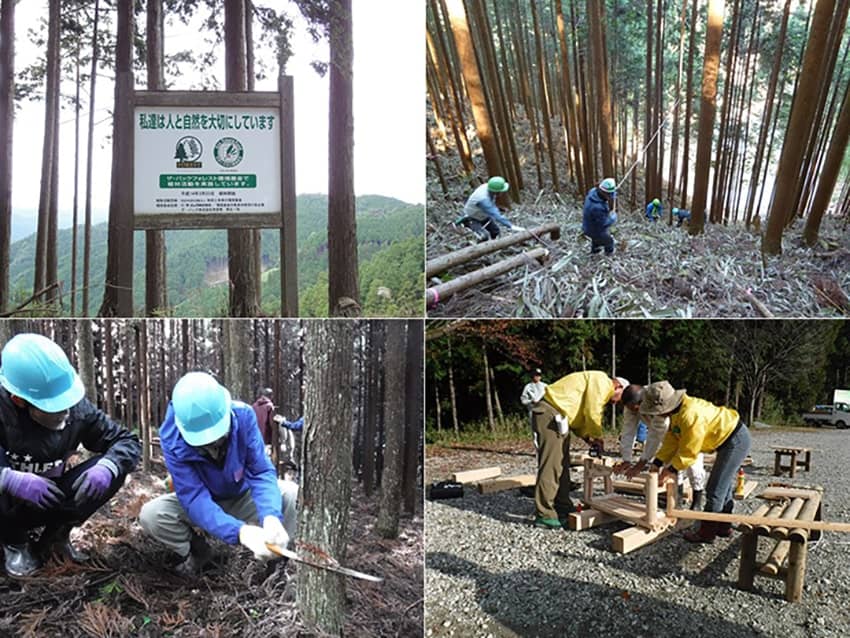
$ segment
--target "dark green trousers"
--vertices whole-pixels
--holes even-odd
[[[547,401],[541,401],[534,405],[532,412],[532,422],[538,446],[538,467],[535,494],[535,503],[538,516],[551,519],[562,518],[574,509],[569,495],[570,489],[569,452],[570,434],[560,435],[555,418],[557,412]]]

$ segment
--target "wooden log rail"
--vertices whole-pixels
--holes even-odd
[[[532,239],[535,235],[539,237],[548,234],[552,240],[560,239],[560,227],[558,223],[549,223],[524,231],[513,232],[503,237],[483,242],[474,246],[468,247],[426,261],[426,280],[457,265],[468,262],[490,253],[495,252],[503,248]]]
[[[474,271],[442,284],[427,288],[426,293],[426,301],[429,308],[433,308],[441,301],[456,293],[498,276],[525,264],[532,260],[537,260],[540,264],[546,259],[549,253],[545,248],[537,248],[478,270]]]
[[[816,539],[820,533],[819,529],[833,529],[843,531],[840,527],[850,527],[845,524],[827,523],[820,520],[822,495],[821,491],[778,488],[771,488],[761,496],[782,500],[773,504],[762,504],[751,516],[742,518],[760,520],[760,522],[746,521],[739,524],[739,530],[743,532],[739,570],[738,586],[742,589],[752,590],[756,575],[782,579],[785,585],[785,599],[792,602],[800,600],[803,590],[809,538]],[[760,536],[776,541],[763,563],[757,563],[758,543]],[[774,525],[771,521],[782,521]]]

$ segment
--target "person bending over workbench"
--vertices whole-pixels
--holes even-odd
[[[538,470],[535,491],[536,518],[534,523],[536,527],[551,529],[561,529],[568,514],[574,510],[570,499],[569,454],[570,432],[574,432],[601,453],[605,447],[602,438],[602,423],[604,408],[610,403],[617,403],[628,381],[620,377],[610,378],[607,373],[599,371],[587,371],[569,374],[546,387],[543,398],[532,407],[532,419],[534,432],[538,447]]]
[[[623,407],[623,427],[620,440],[621,454],[624,460],[613,468],[614,472],[624,474],[629,480],[641,473],[655,456],[670,425],[669,417],[656,416],[652,417],[647,416],[644,421],[648,422],[646,439],[638,461],[633,463],[633,448],[639,424],[643,422],[640,407],[645,393],[644,386],[637,384],[631,384],[623,392],[621,400]],[[693,491],[692,510],[701,509],[705,503],[703,498],[706,480],[706,475],[703,462],[703,454],[699,453],[693,464],[686,469]]]
[[[212,552],[203,535],[193,531],[193,525],[229,544],[239,543],[251,550],[256,558],[267,561],[275,556],[266,546],[267,541],[286,548],[295,531],[298,485],[291,481],[277,480],[274,468],[266,455],[253,409],[243,402],[232,400],[230,393],[211,376],[201,372],[190,372],[176,382],[163,424],[159,430],[164,458],[173,481],[174,491],[146,503],[140,512],[139,522],[146,532],[175,552],[183,559],[175,571],[187,576],[199,573],[212,559]]]
[[[704,512],[729,513],[733,512],[733,492],[737,471],[750,451],[751,441],[748,429],[734,409],[717,406],[705,400],[688,396],[685,389],[675,390],[667,380],[647,385],[640,409],[646,415],[669,417],[671,425],[653,462],[661,469],[658,480],[660,486],[668,478],[676,478],[677,473],[692,466],[700,452],[716,452],[716,459],[705,490],[706,500]],[[698,527],[684,532],[683,537],[690,542],[711,543],[717,536],[728,537],[732,535],[731,523],[701,521]]]

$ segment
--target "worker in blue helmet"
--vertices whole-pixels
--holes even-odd
[[[592,254],[600,253],[604,248],[605,254],[612,254],[614,250],[614,239],[610,233],[610,228],[617,220],[617,213],[613,210],[618,186],[613,178],[605,178],[598,186],[591,189],[586,197],[583,210],[582,229],[585,235],[592,239],[591,250]]]
[[[87,400],[83,383],[61,348],[48,338],[37,334],[18,334],[6,343],[2,350],[0,372],[0,529],[6,573],[14,577],[28,576],[39,570],[45,559],[54,554],[80,563],[88,557],[70,543],[70,530],[88,519],[115,494],[138,463],[141,447],[138,437],[111,419]],[[68,461],[80,445],[96,454],[72,469]],[[36,540],[36,533],[41,527],[42,531]]]
[[[672,215],[677,221],[677,227],[681,227],[685,222],[690,223],[691,215],[690,211],[683,209],[674,207],[672,210]]]
[[[291,481],[278,481],[273,466],[266,455],[252,406],[231,398],[230,392],[207,373],[190,372],[177,381],[160,431],[161,445],[166,465],[172,477],[174,492],[163,495],[145,504],[140,511],[139,520],[144,531],[180,556],[177,572],[187,576],[199,573],[212,559],[212,552],[203,532],[229,544],[240,544],[249,549],[257,559],[267,560],[274,557],[266,542],[286,548],[295,531],[298,485]]]
[[[521,231],[526,229],[511,222],[501,214],[496,201],[499,194],[509,191],[509,184],[502,176],[493,176],[485,183],[477,187],[469,197],[465,205],[462,216],[455,221],[455,226],[464,226],[473,232],[480,242],[496,238],[500,235],[499,224],[513,231]]]

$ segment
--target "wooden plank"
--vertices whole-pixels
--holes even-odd
[[[278,92],[261,92],[257,91],[245,92],[223,91],[134,91],[134,106],[157,106],[190,107],[194,106],[207,107],[280,107],[280,97]]]
[[[755,490],[758,485],[758,482],[753,480],[747,480],[744,486],[743,493],[740,495],[735,494],[734,497],[737,500],[742,500],[746,498]]]
[[[568,514],[568,525],[571,530],[579,531],[612,522],[618,519],[603,512],[592,509],[585,509],[581,512],[576,512]]]
[[[669,535],[677,531],[677,527],[673,526],[663,529],[650,530],[640,526],[635,526],[630,528],[616,532],[612,536],[612,548],[615,552],[624,554],[640,548],[661,538]]]
[[[146,230],[161,229],[165,230],[182,229],[256,228],[281,228],[281,212],[261,213],[153,213],[137,212],[134,217],[134,227],[138,230]]]
[[[538,236],[549,234],[551,238],[556,240],[560,238],[560,227],[558,223],[551,222],[528,230],[510,233],[496,239],[493,239],[443,255],[431,259],[426,262],[426,280],[458,265],[469,262],[512,245],[533,239],[532,232]]]
[[[536,484],[536,474],[526,474],[487,480],[479,482],[477,486],[480,494],[487,494],[506,490],[516,488],[528,486],[532,486]]]
[[[452,474],[452,480],[461,483],[472,483],[478,481],[499,477],[501,474],[501,469],[497,466],[458,472]]]
[[[788,521],[774,517],[758,517],[746,515],[727,514],[723,513],[701,512],[668,508],[667,517],[675,519],[702,520],[707,521],[737,523],[748,523],[756,525],[775,526],[787,525]],[[850,523],[842,522],[812,521],[798,521],[794,524],[798,529],[843,532],[850,532]]]
[[[660,517],[653,521],[648,521],[646,517],[646,509],[642,505],[629,501],[617,496],[609,496],[600,498],[594,499],[592,503],[593,508],[609,514],[615,517],[628,522],[652,529],[659,529],[669,527],[676,522],[667,517]]]
[[[780,499],[809,498],[820,497],[821,491],[813,489],[803,489],[768,486],[759,496],[759,498],[768,499]]]

